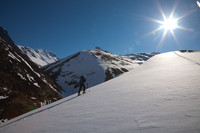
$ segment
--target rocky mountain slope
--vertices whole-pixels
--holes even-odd
[[[0,33],[1,37],[0,42],[0,80],[0,121],[3,122],[7,120],[39,107],[40,107],[44,104],[47,104],[62,98],[58,93],[63,90],[51,79],[47,76],[45,76],[37,66],[24,55],[20,52],[19,48],[15,45],[9,36],[6,30],[0,27]]]
[[[116,55],[100,49],[101,48],[95,48],[97,49],[81,51],[77,53],[66,58],[62,59],[55,63],[48,65],[43,68],[45,72],[49,74],[65,91],[65,92],[61,94],[64,97],[68,96],[78,91],[78,85],[79,79],[81,75],[86,77],[87,83],[87,87],[91,87],[109,80],[113,78],[131,70],[135,68],[141,64],[141,59],[140,61],[127,58],[128,57]]]
[[[144,63],[146,61],[150,58],[160,53],[156,52],[152,52],[154,53],[140,53],[132,54],[122,55],[122,57],[125,57],[131,59],[140,64]]]
[[[17,47],[16,46],[8,34],[8,33],[4,28],[0,26],[0,40],[4,40],[7,44],[11,45],[12,47],[19,48]]]
[[[19,46],[18,44],[18,46],[22,53],[28,56],[30,60],[34,62],[35,63],[40,66],[44,66],[48,64],[50,64],[56,62],[59,58],[55,56],[57,55],[49,51],[41,49],[33,49],[29,47]]]

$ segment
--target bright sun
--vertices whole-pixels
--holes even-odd
[[[177,28],[178,26],[178,21],[177,20],[172,18],[169,18],[165,20],[161,23],[160,28],[161,28],[167,31],[170,30],[171,31]]]
[[[178,42],[175,35],[174,31],[175,29],[179,29],[189,31],[191,31],[191,29],[188,29],[179,25],[178,26],[178,21],[183,18],[190,14],[190,12],[180,17],[176,18],[174,16],[175,11],[178,4],[178,0],[174,5],[170,14],[169,13],[169,17],[167,18],[164,12],[158,2],[157,5],[163,18],[163,20],[159,20],[151,18],[145,17],[148,19],[152,21],[160,24],[160,26],[156,29],[149,33],[147,33],[147,35],[151,35],[151,34],[155,35],[157,31],[163,30],[163,32],[162,36],[158,45],[159,48],[165,38],[168,32],[171,33],[171,34],[177,43],[178,43]],[[200,4],[198,1],[199,5],[200,5]]]

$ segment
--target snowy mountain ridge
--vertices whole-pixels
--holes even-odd
[[[161,54],[157,52],[152,52],[154,53],[142,53],[130,54],[122,55],[122,57],[125,57],[133,60],[140,64],[144,63],[146,61],[150,58],[158,54]]]
[[[45,65],[53,63],[59,60],[59,58],[55,56],[57,55],[49,51],[41,49],[33,49],[29,47],[19,46],[18,44],[18,46],[22,53],[28,56],[30,60],[31,60],[35,63],[40,66],[45,66]]]
[[[81,51],[77,53],[66,58],[60,60],[55,63],[43,67],[44,71],[50,75],[65,91],[65,93],[61,94],[64,97],[68,96],[77,92],[78,90],[78,85],[79,79],[81,75],[86,77],[87,83],[87,87],[91,87],[109,80],[135,68],[140,65],[137,60],[129,59],[129,58],[109,53],[109,52],[102,50],[98,48],[98,49],[89,50]]]
[[[176,51],[157,55],[151,58],[142,65],[120,76],[106,82],[90,88],[85,94],[78,97],[75,94],[51,104],[8,121],[0,126],[0,132],[2,133],[37,132],[46,132],[51,133],[55,132],[64,133],[69,132],[73,133],[77,132],[88,133],[117,133],[115,132],[134,133],[187,133],[191,132],[196,133],[200,132],[200,103],[200,72],[199,74],[200,68],[200,52],[180,52]]]

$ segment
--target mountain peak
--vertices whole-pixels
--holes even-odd
[[[56,55],[56,54],[51,52],[47,50],[41,49],[33,49],[29,47],[20,46],[18,45],[19,48],[23,54],[27,55],[29,59],[35,63],[40,66],[44,66],[48,64],[53,63],[59,60],[59,59]]]
[[[103,50],[99,48],[94,48],[96,49],[88,50],[84,50],[79,52],[75,54],[60,60],[55,63],[48,65],[43,68],[45,72],[49,74],[65,91],[65,93],[60,94],[64,97],[69,96],[78,91],[77,84],[79,81],[80,76],[83,75],[86,77],[88,83],[88,87],[91,87],[101,83],[107,81],[139,66],[139,64],[133,60],[128,58],[113,54]]]
[[[4,40],[6,42],[11,45],[14,45],[14,43],[8,34],[8,33],[4,28],[0,26],[0,39]]]
[[[97,46],[96,48],[95,46],[95,49],[102,50],[101,48]]]

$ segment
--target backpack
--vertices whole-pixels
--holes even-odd
[[[83,80],[83,83],[87,82],[86,81],[85,77]]]
[[[81,84],[85,83],[86,81],[87,80],[83,77],[82,76],[79,82]]]

